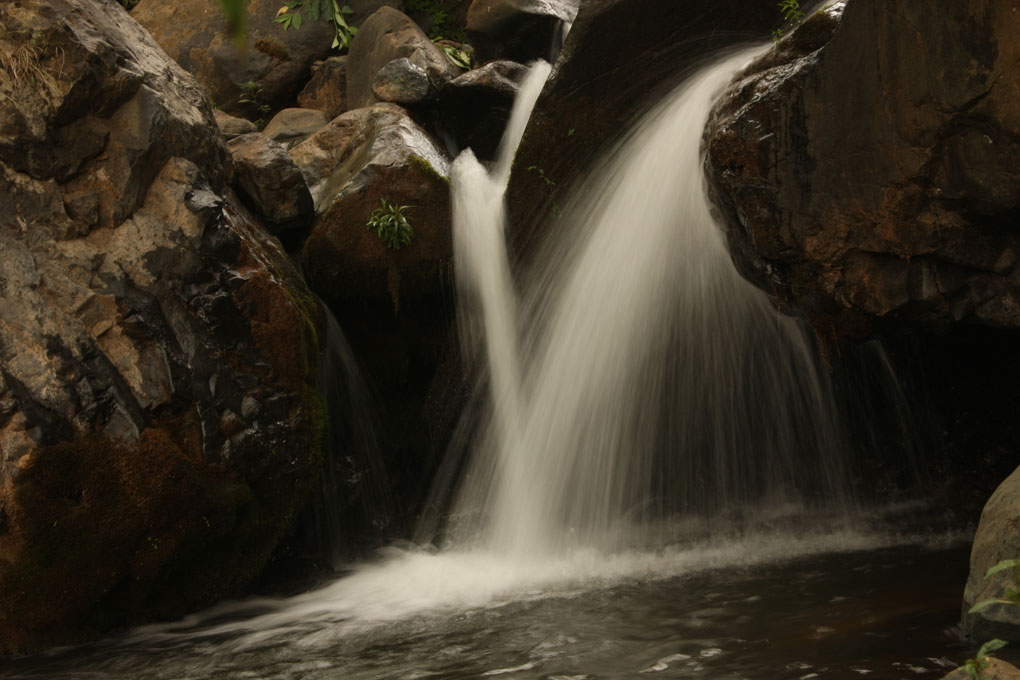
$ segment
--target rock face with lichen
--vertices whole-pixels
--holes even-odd
[[[936,14],[923,0],[851,0],[837,23],[838,6],[812,17],[800,30],[752,65],[722,97],[708,131],[708,171],[713,193],[725,216],[732,253],[742,272],[779,297],[782,305],[797,307],[824,335],[861,338],[877,333],[945,329],[959,321],[1006,327],[1020,327],[1020,136],[1020,84],[1014,76],[1020,59],[1020,28],[1015,3],[977,0],[955,3]]]
[[[311,298],[280,247],[240,206],[227,187],[226,152],[206,100],[195,84],[115,2],[103,0],[22,0],[0,13],[0,572],[0,653],[65,642],[133,622],[182,614],[240,589],[263,565],[316,475],[322,425],[320,402],[312,387],[317,348]]]

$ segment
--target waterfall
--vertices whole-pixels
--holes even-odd
[[[534,70],[522,90],[494,171],[488,174],[467,151],[453,166],[454,237],[463,341],[470,355],[486,359],[490,410],[459,492],[448,534],[455,545],[478,545],[504,554],[543,555],[582,545],[615,550],[630,541],[666,536],[670,517],[693,514],[714,515],[774,507],[789,503],[842,504],[849,502],[842,443],[830,384],[806,333],[795,321],[777,313],[766,296],[737,274],[707,199],[702,169],[701,136],[715,95],[761,48],[731,54],[697,73],[647,116],[573,195],[549,231],[536,271],[515,290],[505,251],[503,192],[519,135],[548,67]]]

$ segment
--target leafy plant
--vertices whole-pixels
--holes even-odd
[[[260,85],[253,81],[249,81],[243,85],[242,92],[237,101],[239,104],[248,105],[256,109],[261,117],[254,121],[257,126],[261,128],[265,122],[264,118],[271,110],[269,106],[262,101],[261,97],[262,93],[262,89]]]
[[[984,676],[984,672],[987,668],[989,664],[988,659],[991,653],[1005,646],[1008,643],[1000,639],[994,639],[984,643],[980,648],[974,658],[968,659],[961,668],[965,671],[972,680],[982,680]]]
[[[801,8],[798,0],[781,0],[777,5],[785,20],[794,27],[798,26],[804,20],[805,14]],[[771,37],[774,43],[784,38],[785,32],[783,28],[777,28],[772,31]]]
[[[537,166],[533,165],[527,168],[527,171],[531,171],[536,173],[542,181],[543,180],[548,187],[556,186],[556,183],[548,177],[546,175],[543,169]]]
[[[451,63],[466,70],[471,70],[473,60],[471,51],[466,50],[459,46],[448,41],[440,36],[433,40]]]
[[[467,43],[467,37],[464,27],[457,25],[440,4],[439,0],[405,0],[405,10],[410,14],[414,13],[427,14],[431,19],[431,25],[428,36],[435,41],[442,40],[444,36],[456,42]]]
[[[380,198],[381,206],[372,212],[366,225],[366,229],[374,229],[379,237],[387,247],[393,250],[398,250],[412,242],[414,235],[413,229],[403,213],[412,206],[397,205]]]
[[[1007,559],[998,562],[986,571],[985,579],[1003,571],[1009,570],[1013,586],[1007,586],[1003,597],[986,599],[976,603],[969,609],[968,613],[977,613],[994,604],[1013,604],[1020,607],[1020,559]],[[988,666],[988,659],[991,653],[1005,646],[1007,642],[1000,639],[994,639],[986,642],[980,647],[975,657],[966,661],[962,668],[972,680],[982,680],[984,671]]]
[[[349,48],[358,30],[347,21],[347,16],[354,12],[348,5],[341,6],[337,0],[286,0],[285,4],[278,10],[274,21],[281,24],[285,30],[292,28],[298,29],[302,26],[304,14],[312,21],[321,20],[330,21],[334,26],[335,33],[332,47],[341,50]]]

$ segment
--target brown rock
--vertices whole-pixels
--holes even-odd
[[[324,112],[315,109],[293,108],[286,108],[273,117],[263,130],[265,136],[289,148],[299,143],[328,123],[329,119]]]
[[[312,65],[312,78],[297,97],[298,105],[304,108],[324,111],[328,119],[332,119],[348,110],[346,103],[347,77],[347,56],[327,58],[327,60]]]
[[[311,189],[317,212],[317,221],[303,248],[306,275],[312,287],[329,301],[357,297],[392,299],[394,305],[435,290],[440,284],[441,271],[452,259],[447,177],[449,160],[433,141],[398,106],[384,103],[346,113],[290,151]],[[399,206],[407,206],[406,215],[415,233],[412,243],[398,250],[387,248],[377,234],[366,227],[372,213],[381,206],[380,198]]]
[[[240,135],[257,132],[257,128],[254,123],[246,119],[232,116],[218,109],[214,110],[215,120],[225,140],[230,140]]]
[[[308,227],[314,214],[312,198],[302,175],[283,145],[258,132],[238,136],[227,144],[232,157],[235,171],[234,186],[250,208],[262,219],[263,223],[271,233],[279,233],[285,230]]]
[[[316,353],[310,296],[279,246],[238,204],[225,184],[227,156],[211,111],[198,87],[117,4],[77,0],[21,0],[0,12],[0,321],[0,654],[66,642],[151,618],[178,616],[240,590],[262,567],[316,476],[322,426],[312,382]]]
[[[502,58],[523,62],[539,59],[550,60],[562,41],[562,25],[573,21],[578,12],[579,0],[473,0],[467,14],[467,29],[477,50],[480,61]]]
[[[987,667],[984,668],[981,676],[983,680],[1020,680],[1020,669],[1006,661],[993,657],[987,657]],[[971,677],[962,666],[943,676],[943,680],[971,680]]]
[[[1020,175],[1010,159],[1020,157],[1020,87],[1007,74],[1020,58],[1020,24],[1007,4],[978,0],[954,4],[950,15],[934,16],[923,1],[849,1],[838,29],[832,33],[833,18],[821,14],[802,28],[830,38],[787,47],[785,39],[726,93],[710,126],[708,167],[713,191],[725,213],[732,253],[744,273],[803,313],[824,335],[862,338],[878,333],[945,329],[959,321],[1010,327],[1020,326],[1020,231],[1013,227],[1020,198]]]
[[[350,48],[347,77],[347,106],[352,109],[368,106],[377,101],[372,91],[372,85],[378,72],[391,61],[405,57],[426,73],[433,87],[439,91],[448,82],[460,74],[460,70],[452,64],[411,19],[402,13],[389,7],[382,7],[367,19],[361,27]]]

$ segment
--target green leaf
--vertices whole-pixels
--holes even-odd
[[[305,7],[305,11],[309,20],[316,21],[320,19],[321,12],[319,3],[315,0],[311,2],[307,3]]]
[[[300,29],[302,22],[302,16],[299,12],[293,15],[293,19],[292,24],[295,29]]]
[[[986,642],[981,646],[977,654],[977,659],[982,660],[991,653],[1007,645],[1006,641],[999,639],[994,639]]]
[[[988,569],[985,575],[986,579],[993,575],[1006,569],[1011,569],[1020,567],[1020,559],[1007,559],[999,562]]]
[[[985,609],[994,604],[1009,604],[1010,601],[999,598],[995,598],[991,599],[987,599],[979,602],[972,606],[968,611],[968,613],[977,613]]]

